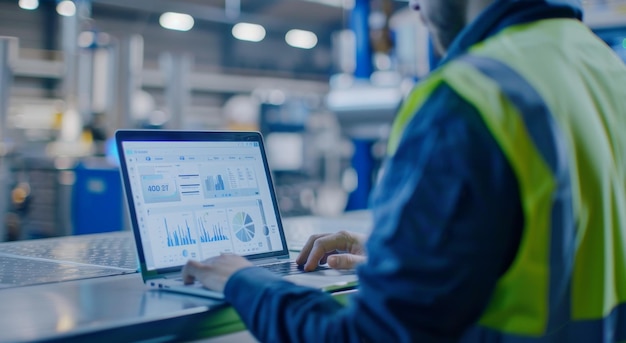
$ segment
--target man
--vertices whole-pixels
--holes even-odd
[[[200,280],[205,286],[222,291],[254,335],[262,341],[485,342],[614,342],[626,340],[626,134],[626,69],[621,61],[579,21],[583,13],[575,0],[417,0],[411,2],[433,34],[434,45],[444,58],[436,70],[418,85],[405,102],[393,126],[383,177],[370,199],[375,225],[369,240],[347,233],[312,237],[297,259],[308,271],[326,259],[331,267],[344,268],[359,263],[360,288],[345,307],[336,303],[330,295],[291,284],[250,265],[245,259],[228,254],[199,263],[191,260],[184,270],[186,281]]]

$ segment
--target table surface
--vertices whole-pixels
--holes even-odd
[[[245,329],[234,310],[222,302],[211,299],[155,290],[144,285],[137,269],[136,250],[131,232],[108,233],[5,243],[0,243],[0,303],[4,312],[0,321],[0,342],[47,341],[127,341],[150,340],[164,341],[200,339]],[[347,229],[366,233],[370,231],[371,217],[366,213],[357,213],[335,218],[303,217],[285,218],[284,223],[287,239],[295,246],[303,245],[303,238],[313,233],[325,231],[329,232]]]

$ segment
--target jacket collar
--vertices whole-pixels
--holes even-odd
[[[582,7],[579,0],[497,0],[487,8],[471,23],[463,29],[450,46],[447,53],[439,63],[437,68],[456,58],[464,54],[471,46],[484,40],[496,34],[502,30],[510,26],[548,18],[569,18],[582,20]]]

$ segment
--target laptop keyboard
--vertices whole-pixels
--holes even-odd
[[[282,276],[297,274],[304,273],[303,266],[300,266],[296,263],[292,261],[278,263],[266,265],[260,265],[260,267],[267,269],[276,274]],[[319,266],[313,271],[325,270],[330,268],[323,266]]]

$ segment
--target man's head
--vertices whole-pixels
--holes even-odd
[[[452,42],[457,36],[463,28],[473,21],[480,12],[495,0],[410,0],[410,7],[420,12],[420,16],[431,33],[436,51],[439,55],[444,55]]]

